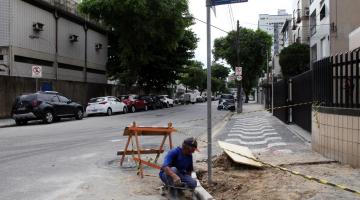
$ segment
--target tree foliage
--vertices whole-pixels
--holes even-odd
[[[305,44],[295,43],[287,47],[282,50],[279,56],[280,58],[279,62],[281,67],[282,73],[284,78],[288,78],[302,73],[310,69],[309,67],[310,57],[310,50],[309,46]]]
[[[225,81],[228,76],[229,76],[230,71],[231,70],[223,65],[216,63],[214,65],[213,63],[211,70],[212,68],[212,77],[214,77],[220,80],[221,80]]]
[[[240,51],[239,55],[240,65],[243,70],[243,87],[244,91],[247,96],[249,95],[253,87],[256,86],[258,79],[261,75],[262,71],[266,69],[266,52],[271,52],[270,50],[272,42],[272,37],[264,31],[258,30],[254,31],[254,30],[244,28],[240,28],[240,36],[239,47]],[[233,71],[237,65],[237,38],[236,31],[232,31],[225,37],[219,38],[215,40],[213,53],[214,53],[215,60],[223,59],[232,67]]]
[[[206,73],[203,68],[203,64],[201,62],[197,61],[191,61],[190,65],[186,66],[183,74],[180,80],[182,84],[186,86],[190,89],[197,89],[201,92],[204,88],[204,81],[206,84]],[[206,85],[205,83],[205,87],[206,89]]]
[[[192,19],[189,14],[187,0],[163,0],[159,1],[147,0],[83,0],[79,7],[82,12],[110,27],[111,33],[111,51],[113,54],[109,59],[107,67],[111,78],[116,79],[129,86],[135,83],[147,89],[160,89],[174,82],[179,78],[179,73],[183,71],[183,66],[188,64],[190,59],[194,56],[194,52],[198,40],[193,32],[187,28],[193,24]]]

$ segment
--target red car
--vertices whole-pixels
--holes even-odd
[[[140,99],[138,95],[122,95],[118,97],[128,108],[128,111],[133,113],[137,111],[143,110],[147,111],[148,110],[148,106],[146,101],[142,99]]]

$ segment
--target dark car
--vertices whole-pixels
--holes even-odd
[[[164,104],[160,97],[159,96],[151,95],[151,97],[153,100],[154,106],[155,104],[155,108],[159,108],[160,109],[164,108]]]
[[[122,95],[118,97],[123,103],[125,103],[128,108],[128,111],[133,113],[140,110],[144,110],[147,111],[148,109],[147,101],[143,99],[140,99],[138,95]]]
[[[32,120],[43,120],[44,123],[51,123],[54,121],[58,121],[62,118],[74,117],[79,120],[82,120],[84,111],[82,105],[71,101],[70,99],[56,92],[36,92],[38,93],[26,94],[17,97],[14,104],[12,108],[12,116],[15,120],[17,125],[23,125]]]
[[[221,109],[234,111],[235,109],[235,99],[233,95],[229,94],[222,94],[220,97],[218,104],[218,110],[222,110]]]

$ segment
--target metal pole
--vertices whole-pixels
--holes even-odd
[[[211,0],[207,0],[206,4],[207,14],[207,127],[208,147],[208,183],[211,184],[212,182],[212,165],[211,167],[212,161],[211,162],[212,152],[212,131],[211,106],[212,102],[211,95],[212,97],[211,91],[212,93],[211,86],[211,26],[211,17],[210,12],[211,4]]]
[[[237,90],[237,113],[242,113],[242,81],[238,81]],[[237,59],[237,67],[240,67],[240,31],[239,20],[237,20],[237,32],[236,39]]]
[[[272,92],[271,105],[272,115],[274,112],[274,70],[273,68],[272,70]],[[274,69],[274,64],[273,62],[273,67]]]

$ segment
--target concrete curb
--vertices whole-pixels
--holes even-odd
[[[4,128],[16,125],[14,120],[10,119],[0,119],[0,128]]]

